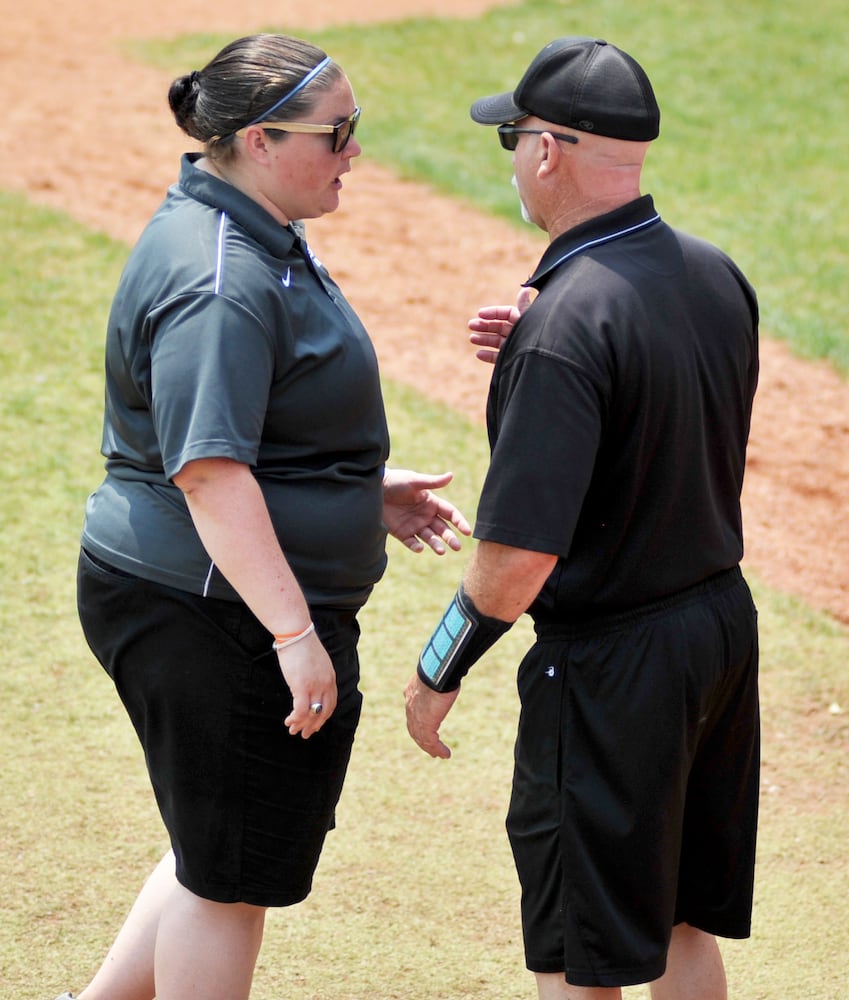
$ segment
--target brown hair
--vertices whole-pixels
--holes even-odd
[[[169,88],[168,99],[177,124],[187,135],[204,143],[207,156],[222,158],[231,156],[233,133],[249,123],[266,116],[264,109],[271,108],[301,83],[310,71],[327,58],[324,51],[308,42],[289,36],[273,34],[259,34],[235,40],[222,49],[203,69],[193,71],[175,79]],[[291,96],[279,110],[270,115],[271,120],[287,120],[307,113],[314,105],[318,97],[341,77],[342,69],[329,61],[327,66],[301,90]],[[275,137],[284,137],[286,133],[274,133]]]

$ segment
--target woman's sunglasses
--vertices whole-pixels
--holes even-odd
[[[332,152],[338,153],[343,150],[354,133],[361,114],[361,110],[358,106],[350,117],[335,125],[292,122],[260,121],[237,131],[236,135],[243,134],[248,127],[260,127],[267,130],[276,130],[293,133],[326,133],[331,135]]]

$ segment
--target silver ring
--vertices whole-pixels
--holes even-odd
[[[312,714],[317,716],[321,714],[323,710],[323,704],[320,702],[315,702],[310,704],[310,711]]]

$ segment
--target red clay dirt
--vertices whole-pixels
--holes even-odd
[[[216,31],[235,37],[275,25],[302,36],[330,24],[397,19],[422,13],[472,18],[500,0],[243,0],[189,0],[118,4],[113,0],[30,0],[22,5],[4,0],[0,64],[7,141],[0,167],[0,185],[67,212],[81,222],[131,244],[175,177],[180,153],[192,147],[172,122],[165,97],[170,78],[123,55],[120,43],[124,38],[176,36],[185,32]],[[311,245],[337,278],[371,331],[384,373],[481,422],[489,367],[475,361],[467,340],[466,319],[485,303],[510,301],[540,254],[544,238],[487,218],[368,162],[368,149],[345,180],[342,209],[309,227]],[[846,383],[823,365],[803,363],[765,336],[762,345],[762,377],[754,416],[744,503],[748,563],[768,584],[797,595],[849,625],[849,394]]]

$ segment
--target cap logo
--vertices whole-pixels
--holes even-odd
[[[578,122],[578,127],[586,131],[594,131],[594,123],[591,121],[585,119]]]

